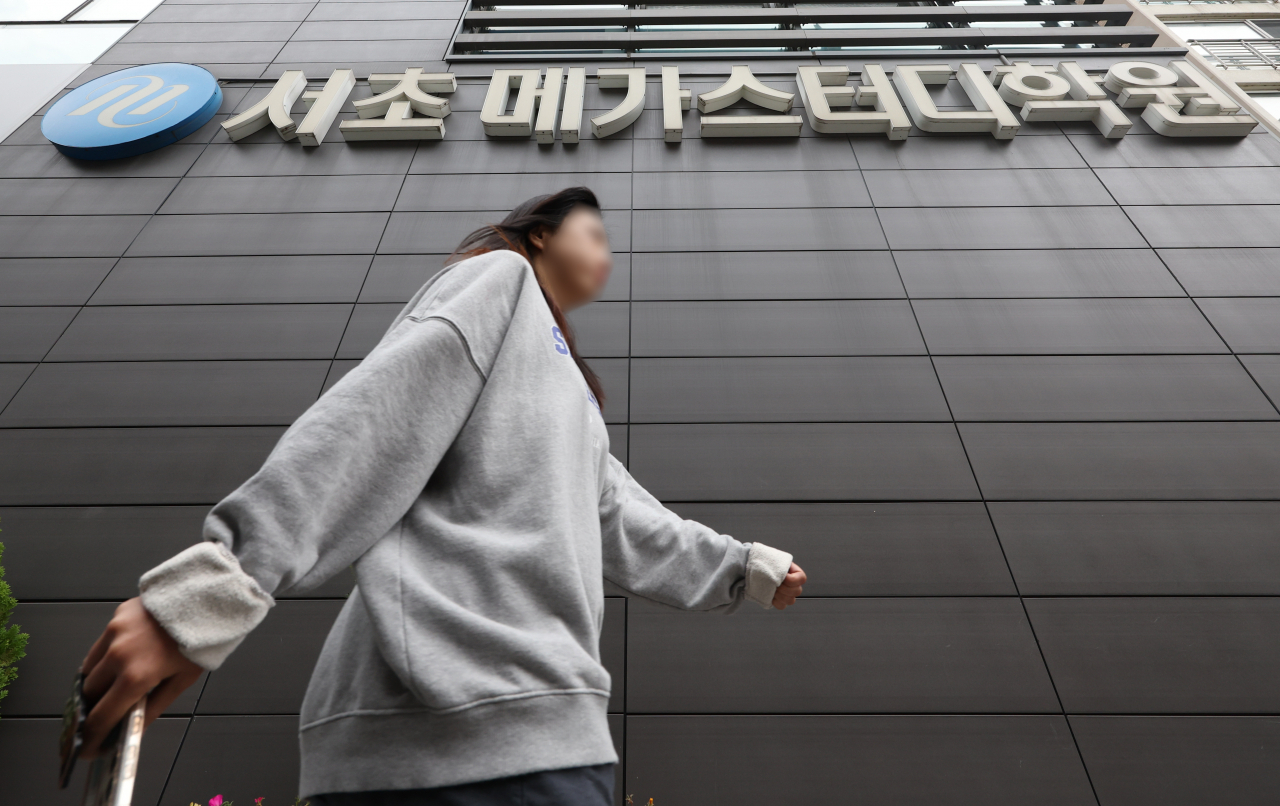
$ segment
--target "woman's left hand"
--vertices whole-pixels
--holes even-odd
[[[807,578],[805,572],[793,561],[788,572],[776,591],[772,600],[772,604],[774,608],[781,610],[795,603],[797,597],[801,594],[803,585]]]

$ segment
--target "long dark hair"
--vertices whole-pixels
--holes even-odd
[[[518,205],[499,223],[485,225],[468,233],[444,262],[446,266],[457,260],[500,249],[505,249],[519,253],[532,263],[531,254],[534,248],[529,236],[541,230],[554,232],[574,208],[581,205],[600,211],[600,206],[594,193],[585,186],[564,188],[558,192],[533,197]],[[603,410],[605,395],[599,378],[578,353],[574,333],[564,313],[548,291],[541,276],[535,272],[544,297],[563,336],[573,359]]]

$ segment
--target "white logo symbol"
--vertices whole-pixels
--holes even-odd
[[[129,107],[149,97],[162,88],[165,81],[159,77],[140,75],[121,79],[127,81],[148,80],[148,84],[140,89],[141,84],[125,84],[114,88],[68,114],[68,116],[81,116],[89,113],[134,90],[138,90],[102,110],[97,117],[98,123],[108,128],[126,128],[144,125],[164,117],[176,107],[176,103],[154,118],[134,123],[117,123],[115,117]],[[157,97],[127,113],[129,116],[150,114],[168,102],[172,101],[189,89],[189,85],[175,84]]]

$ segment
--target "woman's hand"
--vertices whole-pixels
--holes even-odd
[[[177,644],[135,597],[122,603],[82,663],[81,670],[87,675],[82,689],[86,704],[94,703],[84,723],[84,741],[80,754],[81,758],[93,758],[100,754],[100,744],[110,731],[143,696],[148,696],[144,726],[149,726],[180,694],[197,680],[203,671],[202,667],[182,655]]]
[[[783,581],[776,590],[772,602],[774,608],[781,610],[795,603],[796,599],[802,592],[802,585],[807,579],[805,572],[794,561],[790,563],[790,568]]]

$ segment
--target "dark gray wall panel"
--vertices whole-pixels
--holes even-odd
[[[953,249],[1124,248],[1145,247],[1146,243],[1118,208],[1101,206],[1081,207],[975,208],[887,208],[878,213],[891,249]],[[1035,141],[1051,139],[1035,137]]]
[[[42,360],[50,348],[64,331],[78,311],[76,307],[0,307],[0,361],[20,362]]]
[[[924,346],[908,303],[901,301],[787,300],[783,301],[671,301],[634,303],[632,354],[636,356],[724,355],[900,355],[924,353]]]
[[[1108,140],[1099,135],[1072,134],[1068,137],[1092,168],[1142,167],[1177,167],[1184,168],[1250,166],[1275,166],[1280,164],[1280,143],[1268,132],[1241,138],[1207,138],[1190,147],[1183,139],[1158,136],[1127,137],[1116,140]]]
[[[319,4],[309,16],[308,20],[376,20],[423,19],[446,18],[457,19],[464,6],[463,2],[419,2],[415,0],[401,0],[397,2],[364,2],[356,0],[352,2],[326,2]]]
[[[373,41],[343,41],[309,42],[292,41],[284,45],[275,56],[275,62],[317,62],[327,60],[340,63],[381,60],[399,62],[433,62],[443,58],[447,43],[447,36],[440,40],[393,39]]]
[[[339,21],[317,20],[308,20],[301,25],[290,39],[294,42],[307,41],[375,41],[411,39],[430,40],[449,39],[452,35],[457,22],[456,18],[449,19],[379,20],[343,20]]]
[[[96,60],[100,65],[132,65],[167,62],[185,57],[195,63],[216,63],[243,66],[237,75],[259,75],[262,69],[280,50],[283,42],[278,41],[262,42],[167,43],[122,43],[114,46]]]
[[[985,169],[1016,168],[1083,168],[1087,166],[1067,138],[1059,136],[1027,137],[1005,142],[999,141],[985,134],[931,138],[927,140],[890,141],[882,137],[850,137],[859,164],[863,170],[980,168]]]
[[[16,803],[30,803],[45,806],[81,806],[89,765],[86,761],[79,761],[67,789],[59,790],[56,785],[57,759],[52,749],[57,746],[62,722],[61,718],[25,719],[6,716],[0,723],[0,756],[6,770],[13,773],[5,775],[6,799]],[[146,729],[146,751],[141,753],[132,803],[138,806],[157,806],[161,793],[182,740],[189,720],[185,718],[161,718]]]
[[[336,357],[342,359],[361,359],[380,342],[398,313],[404,308],[404,303],[373,303],[356,305],[344,332]]]
[[[1242,356],[1240,360],[1268,397],[1274,402],[1280,403],[1280,356],[1272,355],[1255,355],[1251,356]]]
[[[1213,298],[1199,300],[1198,304],[1210,321],[1233,350],[1240,353],[1259,352],[1280,352],[1280,298]]]
[[[136,26],[121,38],[120,42],[173,43],[248,42],[252,41],[269,42],[280,42],[290,39],[300,25],[295,21],[238,20],[209,22],[193,25],[182,22],[150,22]]]
[[[25,382],[37,365],[33,363],[2,363],[0,367],[0,412],[4,409]]]
[[[10,133],[0,144],[5,146],[20,145],[30,146],[47,144],[48,141],[41,132],[42,115],[37,115],[29,118]]]
[[[4,700],[4,719],[21,716],[61,716],[79,667],[115,612],[119,602],[76,602],[30,603],[21,603],[13,610],[12,623],[20,625],[23,632],[28,634],[27,655],[17,665],[19,676]],[[172,715],[191,714],[204,680],[202,679],[179,696],[165,712]],[[56,777],[56,768],[51,762],[49,780]],[[56,758],[52,743],[48,755]]]
[[[0,507],[0,521],[4,526],[4,565],[15,596],[21,600],[104,599],[122,600],[138,594],[138,578],[149,569],[202,539],[202,525],[211,506]],[[301,594],[309,598],[346,596],[354,584],[353,573],[344,571],[314,590]],[[67,563],[67,557],[77,557],[77,562]]]
[[[817,171],[667,172],[635,173],[635,209],[658,209],[807,208],[866,207],[872,204],[861,176],[857,171]]]
[[[1274,639],[1280,627],[1280,597],[1092,597],[1026,599],[1026,608],[1064,708],[1069,713],[1275,713],[1280,707],[1280,689],[1274,685],[1280,671],[1280,645]]]
[[[734,142],[722,140],[692,140],[675,144],[649,139],[636,139],[634,171],[639,172],[664,171],[730,171],[759,170],[769,171],[828,170],[857,170],[858,164],[847,138],[838,137],[830,139],[808,138],[794,140],[765,138],[765,142]]]
[[[194,802],[204,803],[219,793],[228,801],[248,804],[258,797],[265,797],[264,804],[292,804],[297,796],[299,775],[298,716],[196,716],[192,720],[160,802],[165,805]]]
[[[509,210],[491,211],[443,212],[393,212],[377,252],[384,254],[403,253],[451,253],[468,233],[474,229],[503,220]],[[605,211],[603,218],[612,249],[625,251],[631,248],[631,212],[623,211]]]
[[[1280,264],[1280,249],[1238,248],[1237,249],[1162,249],[1157,252],[1191,296],[1280,296],[1280,271],[1275,270]]]
[[[369,254],[375,251],[387,222],[388,213],[294,213],[284,214],[169,215],[152,217],[129,249],[129,256],[353,254]]]
[[[164,214],[337,212],[391,211],[404,178],[394,175],[369,175],[355,179],[337,176],[261,177],[191,177],[182,180],[160,210]]]
[[[275,425],[271,427],[43,429],[0,429],[0,452],[10,460],[0,467],[0,505],[215,504],[256,472],[286,429]]]
[[[1261,806],[1275,802],[1276,770],[1280,765],[1280,721],[1273,717],[1119,716],[1070,716],[1072,731],[1101,802],[1141,806],[1197,806],[1221,802],[1224,798],[1239,806]]]
[[[697,425],[631,425],[631,474],[658,498],[668,500],[976,500],[977,490],[953,426],[936,424],[701,424]]]
[[[306,18],[311,11],[306,2],[278,2],[181,5],[170,2],[159,7],[148,16],[144,24],[181,22],[185,23],[196,22],[267,21],[300,21]]]
[[[613,252],[610,273],[606,282],[605,286],[595,299],[599,301],[618,301],[630,299],[631,279],[631,264],[632,256],[630,252]]]
[[[901,298],[904,293],[892,256],[886,251],[803,251],[775,252],[740,252],[641,253],[633,256],[632,298],[638,300],[751,299]]]
[[[34,258],[30,259],[0,259],[0,306],[33,305],[83,305],[117,261],[113,258]]]
[[[1205,204],[1280,204],[1280,167],[1220,167],[1206,168],[1182,167],[1178,168],[1123,168],[1098,170],[1097,174],[1118,203],[1124,205],[1177,205],[1190,203]]]
[[[204,715],[233,714],[281,714],[298,713],[312,670],[331,627],[344,601],[290,601],[278,603],[217,671],[212,672],[198,705],[197,713]]]
[[[113,257],[121,255],[150,218],[144,215],[106,215],[80,216],[62,215],[58,216],[0,216],[0,243],[4,244],[4,256],[9,257]]]
[[[1280,541],[1275,540],[1275,524],[1280,521],[1280,504],[1273,502],[1102,502],[1038,503],[997,502],[987,505],[1022,595],[1280,595]]]
[[[1186,296],[1184,291],[1153,251],[1146,249],[1065,249],[1057,250],[1038,249],[1034,250],[981,250],[897,251],[893,253],[908,293],[913,298],[942,297],[1006,298],[1011,297],[1147,297]]]
[[[733,616],[687,612],[637,599],[628,603],[628,713],[928,712],[1037,713],[1058,711],[1058,704],[1021,605],[1016,597],[892,598],[814,599],[782,614],[747,601]],[[795,663],[802,657],[821,658],[819,663]]]
[[[935,354],[1086,354],[1113,353],[1224,353],[1229,351],[1191,301],[1171,299],[1058,299],[1054,300],[919,300],[912,303],[929,348]]]
[[[720,357],[708,358],[632,359],[633,422],[883,421],[951,421],[930,360],[924,357],[895,358],[843,357]]]
[[[42,364],[0,416],[0,427],[133,426],[142,425],[289,425],[316,399],[329,367],[329,360],[305,361],[145,361]]]
[[[294,303],[355,302],[370,265],[371,255],[280,255],[271,257],[251,256],[217,256],[122,258],[93,295],[90,305],[237,303]]]
[[[327,148],[306,149],[295,141],[287,144],[280,142],[259,144],[213,144],[207,147],[191,167],[190,176],[311,176],[330,175],[405,174],[417,145],[413,142],[334,144]]]
[[[912,804],[981,803],[990,806],[1016,806],[1033,802],[1042,806],[1092,806],[1097,804],[1063,716],[969,716],[735,715],[731,716],[627,716],[627,790],[642,805],[651,797],[662,806],[696,806],[713,803],[838,803],[853,798],[874,803]],[[761,737],[786,737],[777,742]]]
[[[471,175],[455,174],[413,175],[406,178],[394,209],[405,211],[483,211],[512,209],[519,203],[534,196],[558,191],[565,188],[582,185],[591,188],[604,210],[630,209],[632,177],[625,173],[529,173],[525,174],[493,174]],[[446,121],[446,127],[453,122],[455,115],[451,114]]]
[[[1233,356],[1182,356],[1044,356],[1031,358],[1009,357],[937,357],[934,363],[956,420],[1016,421],[1021,420],[1210,420],[1277,419],[1277,412]]]
[[[349,304],[264,304],[260,305],[122,306],[85,307],[50,352],[49,361],[243,359],[312,359],[333,357],[353,306]]]
[[[567,312],[567,318],[574,331],[579,354],[585,358],[598,357],[622,357],[628,355],[629,327],[629,302],[595,302]]]
[[[589,365],[599,378],[606,396],[603,406],[603,413],[606,423],[628,423],[630,374],[629,366],[631,362],[629,358],[595,358],[589,361]]]
[[[674,503],[669,507],[685,518],[692,519],[744,542],[762,542],[793,554],[796,563],[805,569],[804,597],[851,596],[969,596],[1012,595],[1017,593],[985,508],[976,503],[895,503],[891,504],[769,503],[722,504]]]
[[[497,173],[564,172],[631,172],[632,146],[630,139],[591,140],[588,127],[584,121],[585,134],[580,144],[565,149],[560,141],[551,146],[540,146],[531,138],[513,138],[511,142],[494,139],[483,141],[456,141],[422,142],[409,170],[413,174]]]
[[[18,600],[63,599],[125,599],[138,594],[138,578],[149,569],[201,539],[201,526],[209,506],[170,507],[5,507],[0,510],[4,539],[4,562],[7,580]]]
[[[828,249],[849,250],[886,248],[885,240],[873,211],[855,208],[829,209],[675,210],[638,210],[632,213],[636,232],[634,250],[638,252],[673,251],[726,251]]]
[[[1184,423],[988,424],[971,423],[958,426],[983,494],[991,500],[1154,499],[1273,499],[1280,484],[1280,423]]]
[[[872,197],[878,207],[984,206],[991,207],[1102,205],[1113,203],[1111,197],[1089,168],[1071,169],[973,170],[956,169],[897,171],[866,171],[864,175]]]
[[[7,146],[0,149],[0,177],[178,177],[184,175],[200,155],[205,146],[197,145],[174,145],[133,157],[115,160],[86,161],[73,159],[61,154],[51,143],[27,146]]]
[[[1280,247],[1280,205],[1199,205],[1167,206],[1132,206],[1123,208],[1152,247]]]
[[[331,362],[329,371],[326,377],[325,381],[321,394],[328,391],[333,385],[352,369],[360,363],[361,359],[338,359]]]
[[[155,212],[177,182],[171,178],[94,178],[74,179],[0,179],[0,215],[42,215],[149,214]]]
[[[443,262],[447,255],[439,254],[409,254],[405,255],[376,255],[360,290],[359,302],[407,302],[417,290],[443,268]]]

